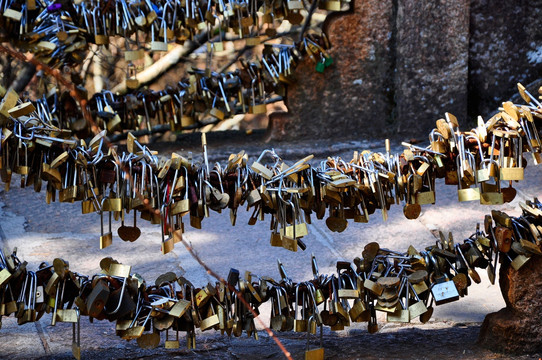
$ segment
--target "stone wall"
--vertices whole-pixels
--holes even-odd
[[[316,72],[314,63],[307,58],[298,67],[297,76],[300,80],[288,89],[287,104],[290,114],[273,117],[271,136],[276,139],[288,139],[312,136],[323,138],[384,136],[425,137],[434,124],[446,111],[455,114],[465,127],[471,124],[478,114],[487,116],[516,91],[515,82],[527,84],[537,79],[542,69],[542,28],[538,23],[542,9],[542,1],[440,0],[352,0],[352,9],[347,12],[329,14],[324,27],[332,45],[330,51],[335,63],[322,74]]]

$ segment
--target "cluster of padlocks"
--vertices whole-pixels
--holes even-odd
[[[202,135],[203,162],[197,164],[192,158],[173,153],[170,158],[159,157],[129,134],[126,152],[119,152],[108,144],[105,129],[87,142],[73,137],[71,131],[55,126],[51,118],[30,102],[22,102],[14,92],[7,92],[0,104],[0,124],[2,131],[0,154],[0,178],[9,189],[13,173],[19,174],[21,187],[32,186],[36,192],[46,188],[46,201],[79,202],[83,213],[100,212],[102,219],[101,248],[108,246],[112,243],[113,219],[122,223],[117,233],[123,241],[135,241],[140,232],[136,224],[137,216],[156,224],[162,224],[162,252],[167,253],[174,247],[174,233],[184,231],[183,219],[189,218],[191,227],[200,228],[202,220],[210,215],[210,209],[219,212],[229,209],[231,223],[235,224],[238,207],[245,205],[253,212],[248,223],[253,225],[267,215],[271,218],[271,245],[297,251],[298,246],[305,249],[304,238],[313,213],[319,219],[325,218],[329,230],[340,232],[346,228],[349,220],[366,223],[377,208],[385,220],[391,204],[402,204],[406,218],[413,219],[419,216],[422,205],[435,203],[435,180],[443,177],[446,184],[457,186],[458,200],[496,205],[511,201],[516,194],[511,182],[522,180],[527,162],[523,155],[531,154],[534,164],[540,164],[542,147],[536,123],[541,115],[539,102],[519,84],[520,93],[529,105],[517,105],[510,102],[503,103],[503,110],[485,122],[480,118],[477,127],[465,132],[460,131],[455,117],[447,112],[444,119],[439,119],[430,135],[430,146],[424,147],[403,143],[406,148],[401,154],[391,154],[387,143],[385,152],[356,151],[349,162],[335,156],[311,165],[312,155],[291,164],[286,162],[272,149],[263,151],[257,160],[250,162],[244,152],[231,155],[226,163],[209,164],[205,134]],[[133,227],[124,224],[125,215],[132,212],[134,217]],[[104,229],[104,215],[108,216],[108,230]]]
[[[2,41],[10,41],[22,49],[34,53],[47,64],[71,64],[80,63],[84,58],[89,43],[104,46],[109,45],[111,36],[125,38],[126,50],[126,61],[142,59],[144,49],[156,52],[168,51],[168,43],[180,43],[193,38],[196,34],[207,33],[209,40],[209,47],[215,51],[223,51],[225,35],[229,32],[241,38],[245,38],[248,46],[260,45],[260,36],[264,34],[269,38],[277,35],[276,28],[285,20],[294,25],[300,25],[306,17],[309,8],[316,6],[327,11],[340,11],[349,1],[332,0],[320,1],[302,1],[298,0],[276,1],[259,0],[255,1],[243,1],[149,0],[83,1],[67,2],[44,0],[32,1],[1,1],[0,23],[3,27]]]
[[[105,90],[95,93],[89,100],[86,89],[80,84],[76,84],[74,93],[68,90],[50,89],[39,99],[33,100],[24,97],[24,102],[31,103],[41,118],[45,118],[57,127],[70,130],[81,139],[91,135],[92,125],[96,125],[110,133],[126,130],[167,128],[172,131],[190,130],[217,123],[236,114],[265,114],[267,110],[266,104],[282,100],[286,92],[286,86],[293,82],[294,69],[305,51],[316,61],[319,71],[332,64],[332,60],[325,50],[330,46],[325,34],[311,32],[306,34],[300,46],[283,44],[266,44],[260,58],[255,60],[241,60],[239,68],[230,72],[215,72],[208,68],[204,70],[194,69],[189,70],[189,77],[179,81],[174,85],[159,91],[139,90],[140,84],[133,64],[129,63],[126,85],[131,92],[121,95]],[[0,95],[17,100],[18,94],[0,89]],[[85,109],[80,109],[75,98],[85,100]],[[88,111],[92,117],[92,122],[84,116],[83,110]]]
[[[420,251],[411,246],[404,252],[380,248],[377,242],[367,243],[360,257],[351,262],[337,261],[337,273],[320,275],[314,254],[311,263],[313,278],[295,283],[288,275],[283,265],[278,260],[279,280],[246,272],[243,278],[237,269],[230,269],[227,279],[197,288],[187,279],[172,272],[161,274],[153,284],[148,283],[128,265],[121,264],[111,258],[104,258],[100,263],[101,272],[93,276],[79,274],[71,269],[68,262],[57,257],[51,266],[44,261],[36,271],[27,270],[27,263],[18,258],[15,251],[11,254],[0,253],[0,316],[16,316],[18,324],[37,321],[46,313],[51,313],[51,325],[61,322],[74,323],[73,351],[75,357],[80,358],[79,326],[81,316],[115,322],[117,335],[126,340],[135,339],[142,348],[155,348],[161,343],[160,332],[166,331],[165,348],[179,348],[179,332],[186,332],[186,344],[189,349],[196,347],[195,328],[203,331],[214,329],[230,336],[258,336],[254,320],[262,303],[269,302],[271,307],[269,328],[275,331],[293,331],[314,334],[325,325],[333,331],[342,330],[354,322],[367,322],[370,334],[378,331],[376,311],[384,312],[388,322],[409,322],[417,318],[424,324],[431,318],[433,306],[448,303],[466,295],[471,282],[480,283],[479,269],[486,269],[491,283],[494,283],[498,263],[518,270],[533,256],[542,256],[540,248],[542,241],[542,204],[536,199],[519,204],[523,211],[521,216],[513,217],[495,210],[485,218],[483,228],[477,227],[476,232],[462,242],[454,242],[451,233],[446,237],[442,232],[436,243]],[[308,351],[308,355],[323,358],[322,343],[320,348]]]
[[[427,147],[404,143],[405,151],[392,155],[388,141],[384,152],[356,151],[350,160],[332,156],[316,164],[310,155],[292,164],[285,161],[272,149],[264,150],[255,162],[243,152],[231,155],[226,163],[209,164],[206,138],[202,135],[203,163],[177,153],[162,158],[128,134],[127,152],[121,152],[109,143],[106,134],[163,125],[174,131],[193,129],[222,120],[237,113],[266,113],[266,104],[282,98],[301,55],[308,55],[320,73],[333,62],[327,51],[330,45],[322,31],[301,31],[300,41],[289,44],[266,44],[260,60],[240,61],[240,69],[226,73],[192,69],[188,78],[160,91],[139,90],[136,66],[146,52],[168,51],[168,43],[180,43],[207,32],[208,63],[215,52],[223,51],[227,31],[246,39],[246,46],[260,45],[262,32],[271,39],[282,19],[300,25],[316,7],[339,12],[348,1],[206,1],[33,1],[0,1],[0,37],[52,67],[81,63],[91,45],[108,46],[111,35],[125,38],[126,85],[131,93],[122,95],[103,90],[89,98],[79,81],[72,91],[50,91],[37,101],[0,87],[0,179],[9,190],[13,174],[19,174],[20,186],[46,190],[46,202],[79,202],[83,213],[98,212],[101,216],[100,248],[113,244],[113,220],[118,223],[117,234],[124,241],[135,242],[142,233],[137,226],[138,217],[161,226],[161,253],[169,253],[182,238],[184,219],[194,228],[201,228],[201,223],[212,211],[228,211],[233,226],[240,206],[251,209],[250,226],[270,217],[271,245],[294,251],[307,247],[303,240],[313,214],[335,232],[345,231],[349,220],[365,223],[378,208],[385,220],[391,205],[402,205],[406,218],[417,219],[422,205],[435,203],[435,180],[443,177],[446,184],[457,186],[458,200],[496,205],[513,200],[516,194],[511,182],[523,180],[528,154],[537,166],[542,160],[542,144],[537,126],[542,116],[542,104],[519,83],[518,90],[526,104],[503,103],[498,113],[470,130],[461,132],[456,118],[448,113],[436,122]],[[466,296],[471,282],[480,283],[479,269],[485,269],[492,284],[499,264],[518,270],[534,256],[542,255],[542,204],[536,198],[520,205],[524,213],[516,218],[494,210],[470,238],[457,242],[442,233],[436,243],[420,251],[411,246],[404,252],[381,248],[375,241],[366,245],[361,256],[351,263],[338,261],[336,274],[320,275],[314,255],[312,261],[313,279],[295,283],[278,261],[280,280],[231,269],[226,280],[198,287],[182,276],[168,271],[149,284],[129,266],[107,257],[100,262],[101,273],[91,276],[76,273],[61,257],[32,271],[14,250],[10,255],[0,251],[0,317],[13,315],[22,324],[39,320],[45,313],[51,313],[51,322],[73,322],[73,355],[81,357],[79,337],[80,316],[116,322],[117,335],[126,340],[135,339],[143,349],[160,345],[160,332],[166,331],[165,348],[179,348],[179,332],[186,332],[187,348],[196,348],[196,330],[216,329],[228,335],[258,337],[254,320],[262,303],[271,303],[270,328],[276,331],[292,331],[314,334],[325,326],[340,331],[354,322],[367,322],[370,334],[377,331],[376,311],[385,312],[387,321],[408,322],[417,318],[422,322],[429,321],[434,307]],[[323,358],[322,343],[318,349],[307,351],[307,359]],[[129,213],[133,224],[124,221]]]
[[[124,38],[124,55],[126,63],[125,88],[131,93],[126,96],[114,95],[107,90],[96,93],[86,105],[101,128],[107,128],[109,132],[136,129],[167,128],[173,131],[189,130],[217,123],[236,114],[261,114],[266,112],[266,104],[282,100],[287,86],[294,81],[293,72],[301,57],[306,54],[315,64],[316,71],[322,72],[334,62],[327,50],[331,45],[320,28],[308,28],[310,16],[317,6],[323,10],[338,11],[350,2],[336,0],[308,2],[295,0],[274,2],[264,1],[237,2],[221,1],[153,1],[133,0],[61,2],[46,1],[6,2],[0,3],[0,25],[3,30],[0,37],[24,53],[32,53],[35,59],[54,68],[68,68],[84,61],[89,51],[89,43],[107,47],[112,36]],[[182,43],[198,34],[207,34],[207,39],[196,39],[207,43],[207,59],[205,70],[192,69],[188,77],[160,91],[138,90],[141,86],[137,74],[146,52],[168,52],[168,43]],[[58,127],[70,129],[81,138],[89,136],[92,124],[82,114],[69,90],[61,94],[53,89],[44,88],[44,98],[34,101],[34,106],[48,116]],[[224,42],[243,38],[248,46],[265,45],[261,55],[252,60],[239,61],[238,69],[232,72],[212,72],[212,55],[224,50]],[[305,20],[306,24],[299,39],[278,43],[272,41],[277,35],[275,28],[284,20],[296,25]],[[87,99],[88,95],[82,83],[85,79],[78,76],[71,76],[77,88],[78,99]]]
[[[0,105],[2,124],[0,176],[8,189],[13,173],[19,174],[21,186],[46,187],[46,201],[80,202],[83,213],[98,212],[109,217],[109,231],[101,230],[100,247],[110,246],[112,240],[112,218],[122,221],[117,233],[123,241],[136,241],[140,234],[136,224],[138,211],[142,218],[162,226],[162,253],[169,253],[184,231],[183,217],[188,215],[191,227],[198,228],[210,209],[219,212],[229,208],[231,220],[235,225],[237,208],[245,204],[253,210],[249,225],[271,215],[271,244],[295,251],[306,246],[302,240],[313,212],[319,220],[328,213],[326,223],[331,231],[343,232],[349,221],[366,222],[378,208],[384,217],[392,204],[402,204],[405,215],[412,219],[419,215],[421,205],[435,202],[435,178],[445,178],[446,183],[458,185],[458,201],[478,201],[483,204],[501,204],[514,198],[513,180],[522,180],[525,164],[524,153],[530,153],[535,164],[540,162],[541,145],[536,124],[540,115],[540,103],[519,84],[520,93],[529,105],[503,104],[502,111],[486,122],[480,119],[477,128],[462,133],[454,116],[447,113],[431,133],[429,148],[406,144],[402,154],[390,154],[388,143],[384,153],[364,151],[355,153],[349,162],[333,156],[311,166],[312,155],[288,165],[272,150],[266,150],[250,165],[244,152],[231,155],[226,164],[209,164],[205,136],[202,136],[203,162],[197,165],[192,158],[174,154],[169,158],[161,158],[129,134],[127,152],[119,154],[115,147],[108,147],[105,130],[87,142],[73,137],[70,131],[57,128],[31,104],[7,94]],[[386,312],[388,321],[410,321],[418,316],[423,323],[431,317],[433,303],[438,305],[464,297],[471,281],[481,282],[476,268],[487,269],[490,280],[494,282],[498,258],[517,270],[534,255],[540,255],[542,204],[536,199],[522,205],[523,215],[515,218],[498,211],[485,218],[484,227],[462,243],[455,244],[449,234],[421,252],[411,247],[405,253],[381,248],[375,243],[367,244],[361,257],[352,263],[338,262],[336,274],[325,276],[319,274],[313,257],[314,279],[294,284],[279,262],[280,281],[247,273],[243,280],[233,268],[227,281],[198,288],[182,277],[167,272],[150,287],[127,266],[110,259],[101,261],[102,274],[89,277],[71,271],[66,261],[56,258],[52,267],[44,263],[37,271],[29,271],[15,253],[1,256],[2,315],[15,314],[20,324],[39,319],[45,311],[53,312],[52,322],[63,321],[78,324],[80,315],[117,322],[118,335],[126,339],[137,339],[142,347],[157,346],[160,340],[159,331],[187,331],[187,346],[195,346],[195,327],[204,330],[214,328],[239,337],[244,332],[256,336],[254,321],[259,305],[266,300],[272,303],[271,328],[278,331],[292,330],[313,333],[323,324],[337,331],[353,322],[367,321],[370,332],[377,331],[375,311]],[[134,215],[134,226],[124,225],[124,216],[131,211]],[[167,337],[166,347],[175,347],[180,343]],[[79,345],[74,339],[74,355],[79,356]],[[501,181],[508,182],[509,186],[501,189]]]

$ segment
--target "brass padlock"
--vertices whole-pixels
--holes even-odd
[[[298,248],[298,239],[293,238],[286,236],[281,236],[279,233],[279,235],[281,239],[281,246],[287,250],[294,252],[297,252]]]
[[[151,39],[150,50],[152,51],[163,52],[168,51],[168,45],[166,41],[159,41],[155,40],[155,35],[154,26],[151,26]],[[165,37],[164,40],[166,40]]]
[[[37,110],[31,102],[25,102],[25,103],[15,106],[8,110],[8,114],[14,118],[19,118],[19,117],[28,115]]]
[[[81,354],[80,333],[80,315],[79,310],[75,309],[76,315],[76,320],[72,325],[72,354],[76,360],[80,360],[81,358]]]
[[[211,303],[209,307],[209,311],[206,318],[201,321],[200,327],[201,331],[204,331],[212,328],[216,326],[220,323],[219,318],[215,311],[215,309],[212,302]]]
[[[410,314],[410,319],[412,319],[422,315],[426,313],[427,312],[427,308],[422,300],[421,301],[418,295],[418,294],[412,284],[408,281],[407,280],[407,284],[410,289],[410,293],[413,294],[416,301],[414,304],[410,305],[408,309]],[[407,290],[407,296],[409,296],[408,293],[409,293]]]
[[[307,333],[307,341],[305,353],[305,360],[324,360],[323,336],[323,325],[321,324],[319,325],[320,331],[320,344],[319,348],[309,349],[309,343],[311,331],[312,327],[317,325],[314,316],[310,316],[308,320]]]
[[[300,284],[296,285],[295,298],[295,303],[294,330],[296,332],[303,332],[307,331],[308,320],[303,318],[303,310],[305,307],[305,295],[303,291],[300,296],[299,290]],[[302,310],[300,313],[299,309],[299,305],[300,301],[302,306],[301,305]],[[297,319],[298,313],[300,318]]]
[[[359,291],[355,286],[353,282],[351,277],[347,274],[343,273],[339,278],[338,285],[338,297],[342,299],[356,299],[360,297],[360,293]],[[346,282],[345,278],[347,279],[351,287],[350,289],[346,289]]]
[[[368,321],[370,313],[368,312],[368,308],[365,299],[358,298],[356,299],[355,299],[353,304],[350,310],[349,311],[349,315],[352,322],[359,322]]]
[[[371,303],[370,305],[370,319],[368,323],[368,332],[371,334],[373,334],[379,331],[379,328],[377,323],[376,312],[374,307]]]
[[[429,135],[430,141],[431,150],[438,153],[443,154],[447,152],[446,140],[443,136],[437,129],[433,129]]]
[[[103,211],[104,210],[100,211],[101,229],[101,233],[99,245],[100,245],[100,249],[103,249],[111,245],[113,240],[112,229],[112,213],[108,211],[109,215],[109,229],[107,233],[104,233],[103,220]],[[108,198],[104,198],[101,203],[103,208],[106,199]]]
[[[166,329],[166,333],[165,346],[166,349],[177,349],[180,347],[179,340],[179,332],[177,331],[175,331],[176,335],[176,339],[174,340],[169,340],[168,334],[169,330],[170,329]]]
[[[125,81],[126,85],[127,88],[133,90],[139,88],[140,84],[139,80],[137,78],[137,70],[134,64],[130,63],[127,67],[127,76]]]
[[[524,255],[517,255],[511,262],[511,266],[517,271],[527,263],[530,258]]]
[[[270,180],[274,175],[273,171],[260,163],[263,157],[266,153],[273,153],[269,150],[264,150],[260,155],[256,161],[251,165],[251,169],[263,177],[268,180]]]

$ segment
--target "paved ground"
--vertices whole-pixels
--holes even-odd
[[[340,259],[350,260],[359,255],[368,241],[378,241],[382,246],[403,251],[410,245],[420,248],[435,242],[431,230],[453,231],[455,239],[467,238],[491,208],[471,203],[457,203],[455,187],[445,186],[441,180],[437,185],[437,204],[425,207],[419,219],[413,221],[405,220],[400,207],[393,207],[388,221],[383,223],[378,211],[372,215],[369,224],[350,223],[348,229],[340,235],[330,232],[323,221],[315,221],[309,227],[310,234],[305,238],[308,248],[305,252],[293,253],[269,246],[268,220],[253,226],[246,225],[250,214],[240,210],[236,228],[231,226],[228,214],[211,214],[199,231],[187,227],[186,237],[210,267],[225,277],[232,266],[242,271],[249,270],[256,274],[277,277],[276,259],[280,258],[293,280],[310,278],[310,252],[316,253],[321,273],[335,271],[335,262]],[[35,269],[42,260],[51,262],[56,256],[70,261],[70,269],[89,275],[98,272],[100,258],[111,256],[128,265],[150,282],[165,271],[183,271],[194,284],[200,285],[212,280],[179,243],[173,252],[164,256],[160,254],[160,232],[158,227],[138,220],[143,235],[134,243],[125,243],[116,237],[113,245],[104,250],[99,250],[100,223],[97,214],[81,215],[79,205],[61,203],[45,204],[45,193],[34,193],[32,189],[19,189],[15,176],[10,192],[0,191],[0,233],[4,248],[18,247],[18,254]],[[340,332],[325,332],[324,340],[327,358],[361,358],[494,358],[505,357],[480,348],[475,344],[480,324],[486,314],[505,306],[498,286],[491,286],[484,273],[483,283],[469,287],[469,295],[459,301],[435,308],[434,320],[427,324],[414,323],[407,326],[386,323],[379,334],[369,335],[362,323]],[[126,342],[115,336],[113,324],[106,321],[90,324],[83,319],[81,331],[83,358],[93,359],[126,358],[250,358],[281,358],[280,350],[262,330],[258,341],[244,337],[228,339],[213,331],[198,334],[197,351],[156,349],[140,350],[135,342]],[[38,323],[18,326],[13,318],[4,318],[0,336],[0,358],[69,358],[71,354],[71,324],[50,325],[50,316],[46,314]],[[352,151],[378,146],[383,142],[350,142],[335,144],[277,144],[276,149],[286,159],[296,160],[314,151],[320,157],[334,153],[350,160]],[[514,202],[503,205],[499,209],[517,215],[517,201],[542,195],[542,167],[529,166],[526,172],[526,181],[517,184],[518,196]],[[278,334],[287,348],[297,359],[303,358],[305,336],[294,333]],[[210,148],[214,161],[248,147],[243,145],[230,145],[213,148],[211,141]],[[262,320],[269,323],[269,307],[261,306]],[[263,147],[251,146],[249,153],[254,160]],[[183,149],[199,152],[197,144]],[[113,222],[113,234],[120,224]]]

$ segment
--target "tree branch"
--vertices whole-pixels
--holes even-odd
[[[300,43],[303,39],[304,34],[308,28],[310,24],[312,17],[312,16],[316,9],[316,7],[319,2],[317,1],[313,1],[309,10],[309,12],[301,30],[299,40]]]
[[[36,68],[33,64],[29,63],[25,63],[24,68],[20,72],[17,77],[12,83],[10,87],[13,90],[18,93],[23,91],[30,82],[36,72]]]
[[[199,34],[194,38],[194,41],[186,41],[183,46],[177,46],[167,53],[167,54],[152,65],[137,75],[140,85],[144,85],[155,81],[158,77],[181,61],[180,60],[193,52],[200,47],[203,42],[204,44],[208,36],[206,31]],[[113,88],[111,92],[123,94],[126,93],[127,89],[125,83],[123,82]]]

